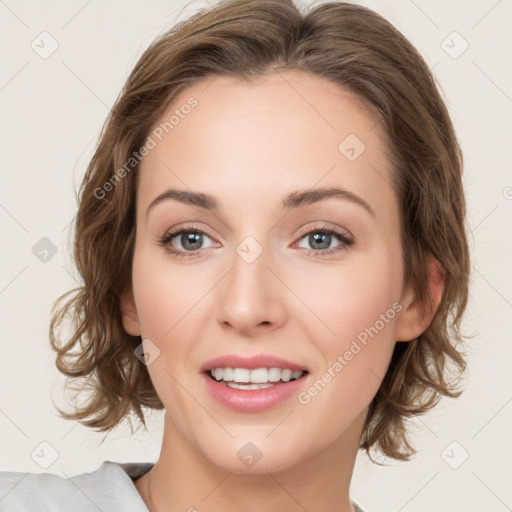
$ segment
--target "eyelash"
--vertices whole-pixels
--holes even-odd
[[[328,226],[317,226],[300,234],[297,241],[302,240],[305,236],[316,233],[334,235],[342,244],[333,249],[316,250],[312,249],[308,251],[307,255],[324,257],[342,250],[346,250],[355,243],[353,239],[346,235]],[[170,254],[174,257],[181,259],[194,256],[204,249],[199,249],[195,251],[185,251],[177,250],[170,245],[171,240],[177,236],[186,233],[202,234],[210,238],[208,234],[196,226],[190,225],[167,233],[158,241],[159,245],[163,247]]]

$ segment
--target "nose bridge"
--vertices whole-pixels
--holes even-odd
[[[277,283],[271,283],[275,278],[267,267],[272,265],[272,254],[265,241],[259,241],[253,236],[247,236],[234,248],[231,269],[219,294],[219,322],[227,323],[237,330],[246,332],[262,324],[277,324],[280,311]]]

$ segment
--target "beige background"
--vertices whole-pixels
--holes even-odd
[[[2,237],[0,280],[2,351],[0,374],[0,469],[35,472],[46,471],[70,476],[97,468],[103,460],[126,461],[155,461],[159,454],[162,420],[160,412],[149,417],[150,433],[131,436],[128,428],[115,430],[100,447],[102,436],[57,416],[50,397],[58,398],[63,383],[55,367],[47,336],[51,302],[75,284],[68,245],[69,227],[76,209],[75,194],[103,122],[124,81],[144,48],[162,31],[208,3],[176,1],[73,0],[66,3],[1,0],[0,17],[2,58],[0,62],[1,145],[0,226]],[[510,271],[512,202],[511,144],[512,90],[511,62],[512,36],[512,3],[508,0],[434,0],[362,1],[388,18],[419,48],[441,84],[465,154],[469,223],[472,233],[472,292],[464,327],[476,336],[468,342],[469,370],[465,393],[460,399],[443,401],[436,411],[411,424],[419,453],[412,462],[383,468],[372,465],[362,454],[357,462],[352,487],[352,496],[370,511],[503,511],[512,509],[512,435],[511,337],[508,329],[512,311],[512,275]],[[31,250],[44,236],[51,240],[58,252],[46,262],[40,261]],[[43,448],[48,469],[40,468],[30,454]],[[42,36],[46,51],[59,44],[54,53],[44,60],[30,45],[43,52]]]

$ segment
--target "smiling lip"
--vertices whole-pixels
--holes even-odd
[[[278,367],[283,369],[300,370],[308,372],[307,367],[275,356],[263,354],[250,357],[244,357],[234,354],[218,357],[208,361],[202,365],[200,371],[205,372],[215,368],[243,368],[252,369]]]
[[[201,376],[204,384],[211,397],[224,406],[238,412],[260,412],[275,406],[288,398],[292,395],[298,393],[301,387],[303,387],[309,374],[305,374],[301,377],[292,381],[275,383],[272,387],[253,390],[234,389],[214,380],[209,376],[209,372],[205,372]]]
[[[219,357],[211,360],[202,365],[201,369],[203,382],[210,396],[223,406],[239,412],[260,412],[275,406],[284,401],[292,395],[298,393],[301,387],[305,386],[306,380],[309,376],[309,371],[305,366],[277,357],[264,354],[247,358],[232,354]],[[251,390],[230,388],[221,382],[214,380],[210,375],[210,370],[217,368],[242,368],[251,369],[277,367],[282,369],[301,370],[305,372],[300,378],[286,382],[281,381],[274,383],[272,387]]]

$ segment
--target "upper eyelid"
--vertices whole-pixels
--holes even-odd
[[[303,228],[298,231],[298,236],[307,233],[313,230],[322,230],[331,229],[337,231],[345,231],[351,235],[350,231],[346,228],[336,227],[332,225],[327,221],[317,221],[319,224]],[[199,232],[210,236],[207,231],[207,230],[195,225],[185,225],[171,230],[167,230],[164,236],[170,234],[176,234],[185,231],[195,232]]]
[[[351,232],[347,228],[343,228],[338,226],[335,226],[331,223],[327,221],[316,221],[319,223],[317,224],[306,228],[300,229],[297,236],[301,236],[309,233],[313,231],[331,230],[338,233],[339,235],[343,235],[351,238],[355,238]]]

